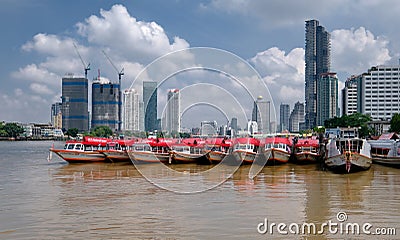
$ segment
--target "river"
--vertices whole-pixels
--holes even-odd
[[[300,165],[288,164],[277,166],[266,166],[252,181],[248,176],[250,166],[241,166],[234,175],[221,184],[209,190],[191,194],[177,193],[160,188],[143,177],[132,163],[68,164],[56,156],[52,157],[51,162],[47,160],[49,146],[62,147],[62,142],[44,142],[0,142],[0,239],[381,239],[400,239],[400,169],[374,165],[369,171],[342,175],[320,170],[314,165]],[[174,167],[182,172],[205,171],[213,166],[185,164]],[[343,231],[349,224],[360,226],[360,233]],[[392,234],[388,236],[371,235],[380,231]],[[317,232],[305,232],[308,226],[312,229],[313,224]]]

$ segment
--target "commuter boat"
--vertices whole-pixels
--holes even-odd
[[[106,162],[106,156],[99,151],[107,146],[106,145],[110,140],[105,138],[101,138],[89,137],[85,136],[82,141],[70,140],[65,143],[64,149],[58,149],[50,148],[50,151],[53,152],[66,161],[70,163],[76,163],[97,162]]]
[[[208,159],[211,163],[216,164],[220,163],[227,155],[229,151],[229,149],[232,145],[232,141],[230,139],[222,138],[209,138],[211,139],[206,139],[205,147],[205,151]]]
[[[127,151],[130,158],[133,163],[171,163],[171,160],[169,152],[169,140],[163,139],[145,139],[144,141],[136,142],[129,146],[128,151]]]
[[[309,138],[311,139],[298,139],[298,140],[294,147],[294,159],[295,163],[301,164],[316,163],[318,160],[320,156],[319,151],[319,140],[317,139],[313,139]]]
[[[369,142],[371,146],[371,156],[373,162],[379,164],[393,167],[400,168],[400,141],[398,136],[394,133],[387,134],[382,134],[378,140],[370,140]]]
[[[172,159],[174,163],[209,163],[205,153],[205,143],[206,142],[201,139],[197,138],[191,138],[187,139],[183,139],[180,143],[175,143],[171,145],[171,152],[170,152]]]
[[[233,147],[233,151],[232,153],[236,160],[236,161],[241,163],[242,164],[251,164],[255,161],[259,146],[260,146],[260,141],[257,139],[250,137],[244,137],[242,138],[236,138],[234,141]]]
[[[365,139],[353,138],[337,138],[335,139],[330,139],[327,144],[326,148],[326,152],[327,156],[325,160],[325,164],[328,168],[334,172],[341,173],[346,173],[355,172],[363,170],[368,170],[371,166],[372,162],[371,155],[371,145]]]
[[[264,140],[264,154],[267,159],[268,159],[267,164],[272,165],[287,163],[289,160],[291,155],[291,151],[290,149],[292,144],[290,140],[288,138],[282,137],[269,137]]]
[[[114,162],[130,162],[130,157],[127,152],[127,146],[131,145],[133,144],[135,140],[114,140],[116,141],[107,142],[106,147],[104,150],[99,150],[100,152],[104,154],[109,161]]]

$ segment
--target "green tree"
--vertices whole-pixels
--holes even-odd
[[[67,135],[74,138],[78,136],[77,135],[79,131],[77,128],[72,128],[67,130],[66,135]]]
[[[14,138],[18,136],[24,132],[24,129],[16,123],[7,123],[1,127],[3,131],[1,131],[4,136],[4,131],[7,135],[7,137],[14,137]]]
[[[344,115],[341,117],[336,117],[329,119],[324,122],[324,124],[326,128],[347,127],[355,127],[359,128],[359,135],[360,137],[364,137],[368,136],[371,132],[372,130],[368,127],[367,122],[371,121],[371,117],[368,115],[363,114],[359,113],[353,113],[355,114],[348,115]]]
[[[111,129],[107,126],[98,126],[94,128],[91,132],[91,134],[97,137],[108,137],[112,135],[113,135],[113,133]]]
[[[390,127],[389,131],[391,132],[395,132],[400,133],[400,115],[399,113],[395,113],[392,117],[390,123]]]

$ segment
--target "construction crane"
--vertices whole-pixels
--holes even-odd
[[[119,71],[110,58],[103,49],[102,51],[103,53],[113,67],[116,71],[118,75],[119,85],[119,91],[118,100],[119,104],[118,111],[118,131],[121,131],[122,116],[122,111],[120,103],[121,104],[122,104],[121,97],[121,87],[122,89],[121,83],[121,79],[124,74],[124,68],[123,68]]]
[[[84,67],[85,77],[87,80],[87,76],[89,69],[90,71],[90,63],[89,63],[86,65],[81,56],[75,43],[73,43],[75,49],[77,54],[79,57]]]

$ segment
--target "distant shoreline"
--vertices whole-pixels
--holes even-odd
[[[52,137],[46,138],[14,138],[4,137],[0,137],[0,141],[6,141],[10,142],[19,141],[65,141],[68,139],[62,138],[56,138]]]

